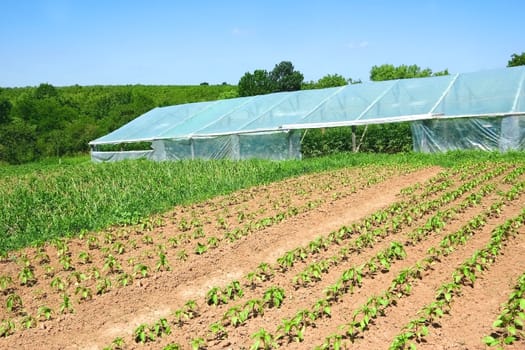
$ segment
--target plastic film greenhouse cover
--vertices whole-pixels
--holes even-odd
[[[523,117],[525,113],[525,66],[495,70],[435,77],[364,83],[333,88],[276,93],[256,96],[155,108],[118,129],[90,143],[94,161],[125,159],[126,151],[104,151],[105,146],[145,142],[150,146],[144,149],[144,157],[156,160],[194,158],[214,159],[219,158],[241,159],[252,158],[286,159],[300,157],[300,143],[302,129],[388,123],[407,121],[412,122],[414,150],[426,152],[440,152],[455,149],[474,148],[488,150],[500,150],[523,149]],[[141,153],[129,152],[130,157],[139,157]]]

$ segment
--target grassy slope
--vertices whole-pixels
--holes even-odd
[[[351,166],[360,166],[370,164],[411,164],[451,166],[458,163],[474,161],[524,161],[523,153],[504,154],[475,152],[455,152],[437,155],[415,154],[340,154],[327,157],[277,162],[258,160],[236,162],[226,161],[190,161],[170,162],[128,161],[116,163],[92,164],[87,157],[64,159],[60,164],[56,161],[1,168],[0,181],[0,198],[2,198],[0,221],[0,251],[15,249],[58,237],[75,234],[83,230],[97,230],[112,224],[137,222],[140,218],[168,210],[175,205],[192,203],[240,189],[303,174]]]

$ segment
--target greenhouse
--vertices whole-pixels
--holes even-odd
[[[276,93],[256,96],[155,108],[109,134],[90,142],[92,159],[96,161],[111,161],[134,158],[146,158],[154,160],[201,159],[234,159],[261,158],[279,160],[301,157],[301,137],[306,129],[404,122],[411,122],[414,150],[421,152],[440,152],[459,149],[507,150],[523,150],[525,146],[525,66],[435,77],[361,83],[333,88]],[[126,144],[144,145],[143,150],[127,150]]]

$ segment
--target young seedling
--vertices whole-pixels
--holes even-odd
[[[244,304],[243,311],[247,311],[247,316],[248,318],[253,317],[251,318],[256,317],[259,315],[263,315],[264,313],[264,304],[262,300],[258,299],[250,299]]]
[[[117,278],[117,280],[120,285],[124,287],[131,284],[133,281],[133,276],[127,273],[121,273]]]
[[[266,305],[270,308],[275,307],[279,308],[281,305],[285,297],[284,289],[283,289],[279,287],[271,287],[267,290],[266,290],[263,296],[263,300]]]
[[[53,312],[51,308],[47,306],[43,305],[38,308],[37,315],[38,318],[46,320],[50,320]]]
[[[102,278],[97,282],[96,289],[96,294],[99,295],[107,293],[111,288],[112,284],[110,279],[108,278]]]
[[[248,318],[248,310],[243,310],[238,306],[233,306],[225,312],[224,317],[223,315],[223,320],[234,327],[238,327],[240,325],[244,324]]]
[[[68,294],[64,293],[62,296],[62,302],[60,305],[60,313],[62,314],[69,313],[73,313],[74,311],[70,298]]]
[[[190,318],[194,318],[198,316],[199,316],[199,308],[196,303],[195,300],[189,300],[184,304],[184,308],[186,313],[189,317]]]
[[[70,255],[66,254],[62,255],[60,255],[59,260],[59,262],[62,266],[64,271],[68,271],[73,269],[72,263]]]
[[[13,334],[14,333],[16,328],[14,322],[10,320],[3,320],[0,324],[0,337],[6,337]]]
[[[30,286],[34,285],[36,283],[36,279],[34,275],[33,271],[30,267],[26,266],[22,268],[22,269],[19,273],[18,277],[21,285]]]
[[[211,324],[209,328],[210,334],[210,338],[218,341],[226,339],[228,337],[228,333],[225,327],[219,322],[216,322]]]
[[[195,252],[197,255],[201,255],[205,253],[208,249],[208,246],[199,242],[198,241],[196,248],[195,247]]]
[[[89,250],[92,250],[97,249],[100,247],[99,240],[97,236],[92,235],[88,237],[87,242],[87,246]]]
[[[5,295],[9,294],[13,290],[12,285],[13,285],[13,281],[11,277],[7,275],[3,275],[1,276],[0,277],[0,292]]]
[[[207,241],[207,244],[209,248],[214,249],[214,248],[218,247],[219,243],[219,239],[216,237],[209,237]]]
[[[342,345],[343,341],[343,336],[338,334],[332,334],[328,336],[325,339],[324,343],[320,347],[316,347],[315,350],[327,350],[331,349],[335,350],[339,350],[343,349]]]
[[[92,298],[92,292],[90,288],[88,287],[82,286],[78,286],[75,291],[76,296],[77,295],[80,294],[80,299],[78,299],[82,301],[91,300]]]
[[[219,305],[221,302],[221,293],[220,288],[216,287],[212,287],[207,293],[206,296],[206,300],[208,305]]]
[[[50,258],[48,254],[44,251],[39,251],[35,256],[39,265],[42,265],[47,264],[50,262]]]
[[[178,309],[173,312],[174,319],[174,323],[179,327],[182,327],[188,319],[190,319],[189,315],[188,314],[185,310],[181,309]]]
[[[177,258],[182,261],[186,261],[188,257],[188,255],[186,251],[185,250],[181,250],[177,252]]]
[[[142,238],[142,242],[147,245],[152,245],[154,242],[152,237],[148,235],[144,235]]]
[[[68,283],[74,283],[79,284],[87,279],[87,277],[85,274],[78,271],[72,271],[67,278]]]
[[[156,322],[155,323],[152,327],[150,327],[153,333],[158,337],[162,336],[163,334],[167,335],[171,334],[171,328],[169,325],[169,323],[166,318],[162,318]]]
[[[106,256],[104,263],[103,269],[105,270],[109,270],[110,273],[114,273],[121,272],[122,268],[120,264],[117,260],[113,255],[110,254]]]
[[[66,283],[58,276],[57,276],[50,282],[50,286],[58,291],[64,291],[66,287]]]
[[[287,343],[295,342],[302,342],[304,339],[304,332],[306,327],[299,322],[301,321],[297,318],[293,318],[291,319],[283,319],[281,325],[277,328],[277,332],[280,334],[275,338],[280,339],[284,338]]]
[[[156,265],[156,270],[159,271],[163,270],[165,271],[169,271],[171,268],[168,262],[168,261],[167,257],[165,253],[161,251],[159,251],[158,256],[159,256],[159,260]]]
[[[36,327],[37,323],[37,321],[34,317],[30,315],[25,315],[20,322],[21,326],[25,328],[26,329],[28,329]]]
[[[235,280],[225,287],[225,288],[222,292],[222,298],[224,303],[226,303],[230,300],[234,300],[238,297],[242,297],[244,294],[239,281]]]
[[[134,339],[136,343],[144,343],[155,340],[155,335],[149,330],[149,326],[146,324],[140,324],[134,331]]]
[[[121,337],[117,337],[111,342],[110,346],[103,348],[103,350],[123,350],[125,347],[125,342],[123,338]]]
[[[141,263],[137,263],[134,268],[134,273],[136,277],[137,273],[143,278],[147,277],[148,273],[148,266],[145,265]]]
[[[261,349],[268,350],[274,348],[275,348],[279,345],[275,342],[274,336],[263,328],[261,328],[261,329],[253,334],[252,334],[251,338],[254,339],[254,342],[250,348],[250,350],[256,350]]]
[[[112,246],[113,250],[115,253],[120,255],[124,253],[125,251],[125,245],[121,242],[118,241],[112,244],[114,245]]]
[[[7,296],[6,301],[6,307],[9,312],[12,312],[17,313],[21,312],[23,307],[23,303],[21,298],[18,294],[14,293],[12,293]]]
[[[192,349],[193,350],[203,350],[207,348],[207,343],[205,339],[201,337],[196,337],[198,338],[194,338],[190,341],[190,345]]]
[[[321,318],[324,316],[331,317],[331,306],[330,302],[326,299],[320,299],[315,302],[315,303],[313,307],[314,313],[315,314],[317,318]]]

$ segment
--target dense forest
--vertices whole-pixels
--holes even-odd
[[[328,74],[317,81],[304,82],[302,73],[296,70],[291,62],[282,61],[270,71],[258,69],[241,77],[237,85],[211,85],[204,83],[195,86],[139,85],[109,86],[80,86],[56,87],[45,82],[36,87],[10,88],[0,88],[0,164],[20,164],[44,158],[85,153],[89,150],[88,142],[116,129],[154,107],[255,95],[283,91],[323,88],[361,83],[337,74]],[[359,151],[391,153],[409,151],[413,148],[409,123],[390,124],[357,128]],[[337,128],[307,131],[303,138],[302,150],[304,156],[315,156],[351,150],[351,128]],[[423,69],[416,65],[404,65],[396,66],[386,64],[371,67],[370,79],[374,81],[434,76],[448,74],[448,70],[433,73],[429,68]],[[522,65],[525,61],[525,52],[520,55],[513,54],[507,66]]]

